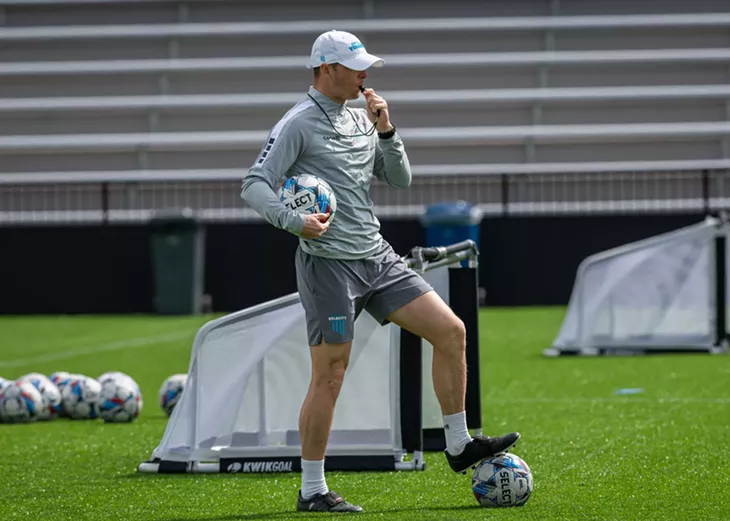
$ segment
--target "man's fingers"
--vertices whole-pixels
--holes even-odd
[[[320,229],[313,234],[317,238],[321,237],[328,229],[329,225],[329,223],[322,223]]]
[[[379,103],[383,103],[385,101],[380,96],[376,95],[372,89],[365,89],[364,95],[366,102],[369,108],[373,109],[374,106]]]
[[[375,114],[380,110],[387,110],[387,103],[382,99],[372,99],[368,102],[367,106],[370,113]]]
[[[330,215],[329,213],[314,213],[306,216],[307,221],[308,220],[312,220],[316,221],[320,223],[323,223],[329,219]]]

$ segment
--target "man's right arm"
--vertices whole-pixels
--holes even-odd
[[[286,207],[279,199],[276,194],[276,190],[283,180],[291,167],[303,151],[305,146],[305,135],[295,117],[285,123],[280,122],[272,131],[255,162],[243,179],[241,197],[246,203],[271,224],[276,227],[297,235],[301,233],[305,223],[305,219],[303,215]]]

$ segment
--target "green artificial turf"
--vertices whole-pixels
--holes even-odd
[[[518,429],[524,437],[514,451],[531,466],[536,487],[525,507],[499,510],[479,508],[470,491],[470,477],[450,473],[441,454],[428,452],[425,472],[327,473],[328,486],[365,509],[359,517],[369,519],[679,520],[730,520],[730,359],[725,355],[688,355],[600,358],[545,358],[540,352],[553,341],[564,315],[564,308],[482,309],[480,321],[484,428],[489,435]],[[161,439],[167,420],[157,403],[157,390],[166,376],[187,370],[194,332],[210,317],[130,316],[116,317],[0,317],[0,376],[11,379],[33,371],[48,374],[60,370],[96,376],[108,370],[126,371],[141,385],[145,406],[140,418],[132,424],[110,425],[98,421],[57,420],[43,423],[0,425],[0,519],[107,520],[231,520],[321,518],[323,514],[297,514],[294,509],[300,474],[232,475],[143,475],[135,472]],[[636,394],[616,394],[625,388],[642,389]]]

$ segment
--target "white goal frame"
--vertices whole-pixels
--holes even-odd
[[[229,444],[212,445],[200,434],[199,421],[201,404],[197,362],[199,352],[209,336],[227,326],[280,310],[284,312],[300,304],[298,292],[209,321],[197,333],[193,344],[186,388],[171,416],[162,439],[149,460],[139,464],[138,471],[144,473],[230,473],[295,472],[301,470],[301,448],[297,431],[277,432],[277,446],[266,445],[270,440],[261,440],[261,445],[251,438],[253,433],[231,433]],[[369,430],[362,433],[332,430],[330,440],[344,439],[345,444],[329,443],[325,459],[327,470],[425,470],[424,451],[445,449],[442,425],[424,425],[424,407],[430,407],[425,393],[433,390],[429,372],[423,369],[426,342],[391,323],[381,328],[377,334],[388,339],[391,373],[391,407],[392,429],[382,432]],[[477,433],[481,433],[481,406],[479,382],[478,315],[478,251],[473,241],[465,241],[448,247],[432,248],[415,247],[405,259],[411,268],[424,275],[464,321],[467,328],[468,389],[467,400],[467,426]],[[265,411],[264,400],[272,399],[258,388],[259,411]],[[249,437],[247,443],[236,445],[232,439],[237,435]],[[262,358],[255,369],[263,382],[264,367]],[[267,433],[265,412],[259,420],[263,427],[258,434]],[[441,281],[428,279],[429,273],[440,273]],[[186,441],[180,445],[181,431]],[[435,399],[432,395],[429,403],[432,408]]]
[[[727,310],[728,281],[726,276],[728,258],[727,251],[730,228],[726,215],[715,216],[708,215],[702,222],[618,247],[587,257],[578,268],[566,315],[560,331],[551,346],[542,352],[546,356],[578,355],[583,356],[614,355],[642,355],[656,353],[702,352],[715,354],[728,351]],[[592,335],[592,329],[596,318],[585,311],[587,302],[593,297],[583,283],[586,274],[593,266],[653,247],[697,239],[707,241],[710,256],[706,273],[708,305],[710,312],[706,319],[708,335],[677,335],[672,338],[648,335],[623,340]]]

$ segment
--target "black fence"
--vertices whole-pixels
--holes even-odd
[[[147,313],[155,311],[151,229],[146,225],[0,227],[0,314],[57,313]],[[485,217],[480,224],[480,285],[486,292],[485,305],[492,306],[567,305],[578,265],[586,256],[617,246],[701,221],[705,217],[702,213],[671,214],[569,216]],[[204,292],[210,296],[213,311],[226,312],[240,309],[296,291],[293,257],[298,239],[263,222],[206,224]],[[412,247],[426,245],[426,232],[417,219],[383,219],[381,232],[397,252],[405,256]]]

